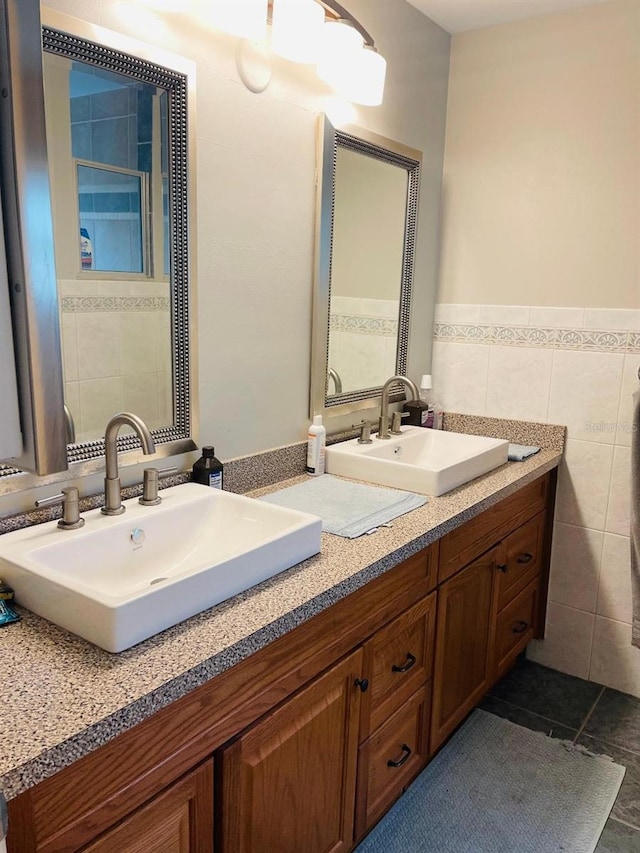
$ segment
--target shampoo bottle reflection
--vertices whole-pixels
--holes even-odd
[[[326,429],[322,424],[322,415],[315,415],[313,421],[308,430],[307,457],[306,472],[311,475],[315,476],[323,474],[325,469],[325,459]]]

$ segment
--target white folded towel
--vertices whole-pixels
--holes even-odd
[[[428,500],[424,496],[404,491],[344,480],[328,474],[325,474],[265,496],[261,500],[294,509],[298,509],[319,516],[323,522],[323,531],[348,538],[355,538],[387,524],[393,519],[425,504]]]

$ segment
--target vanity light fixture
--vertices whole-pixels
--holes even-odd
[[[337,0],[268,0],[213,0],[200,0],[200,8],[206,9],[202,14],[212,24],[230,33],[253,40],[258,40],[263,37],[269,10],[272,27],[271,50],[287,59],[301,63],[315,63],[318,76],[332,87],[337,94],[355,103],[372,106],[382,104],[387,62],[377,51],[373,38],[361,24]]]
[[[317,62],[324,25],[324,8],[314,0],[273,0],[271,43],[272,50],[277,54],[293,62],[309,64]]]
[[[255,41],[259,41],[265,39],[268,8],[268,0],[200,0],[195,4],[197,16],[213,26],[233,35]]]

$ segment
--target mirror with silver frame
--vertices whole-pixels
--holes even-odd
[[[150,427],[159,455],[166,456],[194,449],[192,406],[189,393],[189,289],[193,268],[192,190],[189,166],[192,156],[189,123],[194,118],[193,63],[43,8],[43,65],[48,161],[51,190],[59,312],[63,357],[64,397],[70,471],[77,476],[100,469],[104,452],[103,430],[110,417],[122,409],[137,412]],[[4,465],[0,470],[0,494],[34,486],[37,479]],[[140,445],[136,435],[125,430],[119,439],[119,450],[135,450]]]
[[[421,152],[355,126],[336,129],[325,115],[320,122],[318,163],[320,176],[317,213],[310,414],[341,415],[372,407],[388,377],[406,374],[413,267],[415,247],[421,159]]]

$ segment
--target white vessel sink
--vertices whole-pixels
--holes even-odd
[[[0,536],[0,577],[14,588],[18,604],[111,652],[119,652],[262,581],[321,551],[321,518],[190,482],[161,491],[162,503],[155,507],[142,507],[136,499],[125,501],[126,511],[122,516],[106,517],[97,509],[84,514],[86,525],[77,531],[63,531],[51,522]]]
[[[433,496],[441,495],[465,483],[506,463],[508,456],[508,441],[417,427],[402,427],[402,434],[383,441],[373,436],[372,444],[361,444],[355,439],[326,447],[326,469],[328,473]]]

